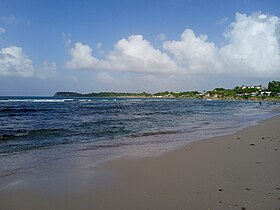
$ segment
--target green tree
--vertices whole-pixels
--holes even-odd
[[[280,81],[272,81],[268,83],[268,90],[271,91],[276,91],[280,92]]]
[[[271,91],[271,96],[277,96],[278,93],[280,93],[280,81],[272,81],[268,83],[268,90]]]

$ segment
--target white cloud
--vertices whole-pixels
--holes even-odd
[[[129,71],[141,73],[174,73],[178,72],[178,68],[175,63],[175,62],[171,60],[167,54],[160,51],[160,50],[156,49],[146,40],[140,35],[132,35],[127,39],[123,39],[117,42],[114,50],[109,53],[108,60],[107,62],[111,65],[112,69]]]
[[[32,61],[28,56],[24,54],[22,48],[15,46],[13,46],[9,47],[0,49],[0,77],[3,76],[12,76],[28,78],[34,77],[32,78],[47,79],[55,79],[57,76],[57,67],[55,62],[49,62],[45,61],[42,66],[35,69],[33,66],[33,62]]]
[[[151,44],[140,35],[133,35],[125,39],[119,40],[115,45],[114,50],[108,53],[108,58],[104,60],[100,60],[94,57],[92,53],[92,49],[87,45],[78,42],[69,52],[71,59],[66,63],[66,67],[72,69],[95,69],[99,70],[103,69],[108,70],[114,70],[127,71],[152,74],[157,73],[176,73],[178,69],[174,61],[171,60],[168,55],[152,47]]]
[[[87,45],[85,45],[79,42],[77,42],[73,48],[71,48],[69,53],[71,57],[71,60],[66,63],[66,67],[70,69],[89,69],[93,68],[97,65],[98,61],[97,59],[93,57],[92,53],[92,49]]]
[[[271,16],[259,13],[254,13],[249,16],[245,14],[236,13],[236,21],[230,24],[224,33],[227,43],[224,47],[219,48],[213,43],[207,41],[207,35],[202,35],[196,36],[192,30],[188,29],[184,31],[179,41],[166,41],[163,46],[165,50],[172,54],[172,58],[181,69],[190,74],[201,73],[205,73],[209,74],[216,73],[237,75],[241,77],[275,77],[280,76],[280,45],[279,41],[280,23],[280,19],[275,16]]]
[[[178,41],[172,40],[174,41],[168,41],[164,42],[163,47],[165,50],[172,54],[172,57],[178,66],[187,73],[196,73],[213,71],[215,68],[215,71],[219,70],[220,64],[216,55],[218,50],[214,43],[210,42],[207,42],[207,35],[203,35],[197,36],[194,33],[191,29],[186,29],[181,36],[181,39]]]
[[[29,59],[23,52],[22,48],[15,46],[10,46],[12,47],[2,48],[0,51],[0,76],[13,76],[28,77],[32,77],[34,74],[34,69],[32,65],[32,60]]]
[[[66,64],[66,68],[77,69],[82,68],[100,70],[115,70],[148,74],[159,74],[174,75],[180,78],[183,72],[185,77],[189,76],[192,77],[199,74],[208,75],[219,75],[235,76],[253,78],[259,77],[260,78],[280,78],[280,21],[279,17],[258,13],[254,13],[251,15],[236,13],[236,20],[228,26],[224,34],[226,40],[226,44],[220,48],[213,43],[207,40],[207,35],[197,35],[190,29],[186,29],[182,34],[179,40],[168,40],[164,41],[162,50],[156,49],[141,35],[133,35],[125,39],[121,39],[114,45],[114,49],[108,53],[106,59],[102,60],[94,57],[91,47],[78,42],[69,52],[71,59]],[[159,38],[166,39],[162,34]],[[97,49],[101,48],[98,44]]]
[[[280,21],[279,17],[266,15],[265,14],[255,13],[250,16],[244,14],[236,13],[236,22],[231,23],[224,34],[229,43],[225,46],[221,48],[219,53],[223,61],[225,68],[233,72],[247,76],[252,76],[263,77],[276,75],[280,76],[280,48],[279,37]]]

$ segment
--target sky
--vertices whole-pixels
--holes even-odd
[[[144,92],[201,90],[210,90],[217,87],[232,88],[239,85],[265,85],[272,80],[280,80],[280,0],[274,0],[96,0],[0,0],[0,95],[27,96],[50,96],[59,91],[72,91],[85,93],[105,91],[128,92]]]

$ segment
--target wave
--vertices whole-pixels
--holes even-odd
[[[4,109],[0,109],[0,113],[21,113],[30,112],[45,111],[49,109],[43,109],[27,108],[2,108]]]
[[[147,132],[136,134],[132,134],[131,137],[145,137],[152,136],[163,135],[178,134],[183,132],[180,130],[171,130],[169,131],[159,131],[151,132]]]
[[[15,108],[13,107],[8,107],[6,108],[0,108],[0,116],[12,117],[22,115],[26,115],[26,116],[30,115],[31,116],[35,114],[38,115],[36,114],[45,113],[54,110],[53,108],[38,108],[22,107],[18,108],[20,107]]]
[[[68,131],[69,130],[63,129],[59,129],[54,128],[50,129],[46,129],[28,130],[17,130],[13,133],[0,134],[0,141],[6,141],[19,139],[29,137],[33,137],[44,136],[44,137],[52,135],[56,135],[64,133]]]
[[[86,147],[77,149],[77,151],[81,151],[96,150],[100,149],[113,148],[121,147],[126,146],[135,145],[138,143],[131,142],[123,143],[125,142],[121,142],[119,143],[113,143],[109,144],[111,143],[98,144],[89,146],[87,145]]]
[[[4,103],[11,102],[28,102],[41,103],[45,103],[52,102],[50,103],[59,102],[65,102],[74,101],[74,99],[1,99],[0,102],[6,102]]]

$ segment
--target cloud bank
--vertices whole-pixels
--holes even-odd
[[[218,75],[237,75],[241,77],[257,77],[261,78],[274,77],[280,77],[280,21],[279,17],[260,13],[254,13],[250,15],[236,13],[235,21],[228,26],[223,34],[226,41],[224,46],[218,47],[215,43],[208,41],[207,35],[196,35],[193,30],[187,29],[182,33],[179,40],[169,40],[163,39],[162,49],[157,49],[141,35],[132,35],[125,39],[119,40],[114,46],[113,50],[107,53],[105,59],[99,59],[94,56],[92,48],[88,45],[78,42],[69,50],[70,60],[64,65],[70,69],[91,69],[100,71],[104,70],[133,72],[152,75],[153,74],[181,75],[183,74],[192,76],[197,74]]]
[[[228,44],[220,49],[219,54],[226,69],[246,76],[254,75],[260,77],[272,76],[275,75],[279,77],[280,73],[280,42],[279,38],[280,34],[280,21],[279,17],[266,15],[265,14],[255,13],[250,16],[244,14],[236,13],[236,22],[231,23],[224,34],[225,38],[228,40]]]
[[[99,69],[112,70],[129,71],[133,72],[153,74],[158,73],[175,73],[179,71],[179,70],[176,64],[168,55],[153,47],[150,42],[144,39],[142,35],[132,35],[126,39],[122,39],[118,41],[115,45],[113,50],[109,52],[106,60],[100,60],[94,57],[90,46],[80,43],[81,42],[76,43],[74,47],[70,49],[70,55],[71,59],[66,63],[66,67],[72,69]]]

